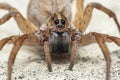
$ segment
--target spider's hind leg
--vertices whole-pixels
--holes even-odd
[[[118,29],[120,33],[120,26],[117,18],[114,12],[107,8],[98,3],[92,2],[93,3],[89,3],[85,9],[82,15],[80,16],[79,14],[78,16],[74,21],[75,22],[73,22],[76,27],[82,32],[84,32],[89,24],[90,21],[92,16],[93,10],[95,8],[101,11],[102,11],[108,15],[113,18],[118,28]],[[79,13],[79,7],[78,9],[78,11],[76,14],[77,17],[77,13]],[[81,12],[80,11],[80,13],[81,13]]]
[[[16,9],[5,3],[0,3],[0,9],[8,10],[8,13],[1,18],[0,21],[0,25],[6,22],[12,17],[14,17],[21,31],[26,34],[27,33],[34,33],[36,30],[37,29],[36,26],[34,26],[31,22],[24,18],[20,12]]]

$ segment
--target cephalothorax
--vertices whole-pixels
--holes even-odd
[[[83,8],[83,1],[85,0],[76,0],[76,13],[74,21],[72,23],[71,16],[72,12],[70,7],[72,6],[70,5],[73,0],[31,0],[28,9],[28,19],[30,20],[25,19],[20,12],[16,9],[7,4],[3,3],[0,3],[0,9],[4,9],[9,11],[7,14],[0,19],[0,24],[2,24],[9,20],[12,17],[14,17],[19,27],[24,34],[20,36],[11,36],[0,40],[0,50],[3,48],[6,43],[13,43],[14,45],[11,52],[8,62],[8,76],[7,80],[11,80],[11,76],[12,66],[16,57],[17,53],[22,45],[36,45],[36,46],[40,45],[44,47],[44,51],[48,69],[51,73],[52,69],[51,64],[51,54],[58,54],[63,55],[60,53],[69,53],[71,54],[70,61],[69,70],[72,70],[73,66],[75,62],[78,46],[83,46],[88,45],[92,43],[97,42],[103,53],[106,61],[106,80],[110,80],[110,75],[111,59],[108,48],[107,47],[105,43],[106,42],[115,42],[119,47],[120,45],[120,38],[115,37],[104,34],[96,33],[97,32],[92,32],[88,34],[83,35],[82,33],[85,31],[90,21],[92,14],[94,8],[98,9],[104,12],[114,19],[115,23],[116,23],[119,30],[120,30],[120,26],[117,19],[115,14],[110,10],[98,3],[92,3],[88,4],[84,11]]]

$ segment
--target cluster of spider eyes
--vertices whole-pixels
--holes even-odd
[[[65,19],[60,19],[62,20],[57,19],[53,21],[55,22],[54,23],[57,25],[61,22],[64,26],[66,22]]]

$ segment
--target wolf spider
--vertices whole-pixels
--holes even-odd
[[[115,36],[110,36],[105,34],[101,34],[96,32],[92,32],[84,35],[85,34],[81,34],[86,30],[88,24],[89,24],[94,7],[95,8],[100,10],[104,12],[111,17],[112,17],[117,25],[117,26],[120,31],[120,27],[117,19],[115,13],[103,6],[98,3],[92,3],[88,4],[84,11],[82,10],[83,4],[83,0],[79,0],[77,1],[81,1],[79,6],[77,7],[81,8],[80,13],[79,10],[76,14],[74,22],[72,24],[71,20],[67,19],[66,16],[63,15],[62,12],[57,12],[53,14],[50,15],[46,21],[42,24],[40,28],[37,28],[36,25],[32,24],[33,23],[23,17],[21,13],[15,8],[5,3],[0,3],[0,9],[4,9],[10,11],[0,19],[0,24],[2,24],[9,20],[12,17],[14,17],[20,29],[24,34],[22,35],[11,36],[0,40],[0,51],[4,46],[5,44],[9,43],[13,43],[14,45],[11,51],[10,56],[8,62],[8,76],[7,80],[11,80],[11,76],[12,68],[13,65],[17,54],[19,50],[23,44],[28,45],[40,45],[44,47],[44,51],[48,69],[51,73],[52,69],[51,64],[51,54],[56,53],[68,53],[71,49],[71,54],[70,61],[69,70],[72,70],[73,66],[75,62],[78,46],[82,46],[87,45],[92,43],[97,42],[102,51],[105,58],[106,64],[106,80],[110,80],[110,74],[111,60],[110,53],[105,43],[106,42],[115,42],[119,47],[120,45],[120,38],[114,37]],[[83,15],[81,14],[82,12],[83,14]]]

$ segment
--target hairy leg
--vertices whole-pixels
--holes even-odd
[[[113,12],[109,9],[108,9],[100,4],[98,3],[92,2],[94,3],[89,3],[85,9],[82,16],[80,18],[78,14],[78,18],[74,21],[74,25],[81,31],[79,32],[84,32],[89,24],[90,21],[92,16],[93,9],[95,8],[101,11],[102,11],[108,15],[113,18],[118,28],[118,29],[120,33],[120,26],[117,18],[114,12]],[[81,13],[81,12],[80,11],[80,13]],[[76,16],[77,16],[77,15],[76,14]]]
[[[0,9],[8,10],[8,13],[1,18],[0,21],[0,25],[4,23],[10,19],[12,17],[14,17],[21,31],[26,34],[27,33],[33,33],[37,30],[36,26],[34,26],[31,22],[24,18],[20,12],[16,9],[5,3],[0,3]]]

